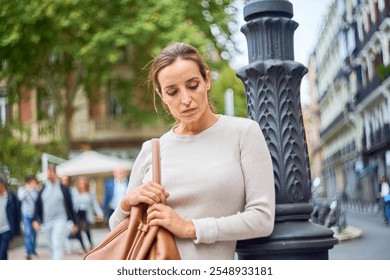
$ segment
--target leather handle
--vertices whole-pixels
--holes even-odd
[[[158,138],[154,138],[150,141],[152,141],[152,167],[153,177],[153,181],[159,184],[161,184],[161,175],[160,156],[160,145],[159,140]]]
[[[131,228],[132,223],[139,223],[145,226],[145,229],[148,228],[148,230],[145,230],[142,234],[143,234],[147,231],[153,231],[152,235],[148,235],[154,237],[157,233],[159,226],[154,226],[149,229],[149,225],[146,224],[146,210],[149,206],[146,204],[142,203],[132,207],[129,222],[128,227]],[[160,143],[158,138],[151,138],[152,148],[152,171],[153,181],[157,183],[161,184],[161,177],[160,154]],[[132,259],[138,254],[139,248],[138,248],[140,244],[128,244],[122,248],[130,248],[129,253],[125,249],[123,252],[124,256],[121,258],[127,260]],[[134,234],[135,233],[129,230],[128,232],[128,236],[127,240],[128,242],[134,239]],[[132,219],[132,216],[141,218],[138,221],[137,218]],[[137,231],[135,234],[141,234]]]

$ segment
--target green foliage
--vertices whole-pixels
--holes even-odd
[[[0,156],[0,167],[1,171],[6,165],[10,173],[10,177],[14,178],[23,179],[30,174],[35,174],[40,169],[39,158],[40,155],[33,145],[29,143],[29,133],[26,129],[14,125],[13,127],[8,124],[4,126],[0,126],[0,137],[1,141]]]
[[[62,115],[65,123],[61,125],[64,146],[69,144],[69,124],[75,110],[73,102],[78,89],[82,86],[88,98],[94,98],[96,87],[100,90],[111,82],[121,79],[114,70],[119,65],[128,70],[125,82],[121,82],[113,93],[114,97],[123,104],[123,117],[128,125],[139,125],[151,123],[154,112],[153,104],[145,86],[146,74],[143,67],[166,45],[177,41],[181,41],[194,45],[218,71],[227,63],[218,61],[221,57],[226,60],[230,59],[236,52],[231,38],[237,9],[232,4],[235,0],[205,0],[193,1],[171,0],[42,0],[38,1],[20,0],[0,0],[0,60],[3,66],[0,70],[0,79],[6,79],[8,88],[9,102],[16,102],[19,97],[18,89],[23,85],[33,88],[39,87],[44,90],[54,106],[54,121]]]
[[[223,114],[225,110],[224,97],[225,93],[229,88],[233,90],[234,96],[234,112],[236,116],[245,117],[247,116],[246,107],[246,100],[245,89],[243,85],[241,80],[236,76],[236,72],[230,67],[226,65],[218,74],[218,78],[214,82],[212,94],[215,105],[218,113]]]
[[[378,66],[377,69],[378,76],[380,77],[381,81],[383,81],[387,79],[389,76],[390,78],[390,64],[385,66],[385,65],[382,64]]]

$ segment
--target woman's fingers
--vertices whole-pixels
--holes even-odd
[[[150,224],[155,225],[162,225],[162,221],[166,219],[168,219],[169,215],[170,208],[167,206],[160,203],[158,203],[151,205],[147,210],[147,221],[148,223],[153,222]]]
[[[152,182],[146,185],[145,186],[141,191],[142,194],[145,195],[151,199],[156,203],[165,203],[165,200],[166,198],[164,189],[159,185]]]
[[[192,221],[182,219],[173,209],[168,206],[158,203],[150,206],[147,211],[147,221],[151,226],[156,225],[164,227],[177,237],[184,238],[196,238],[196,234],[194,225]]]
[[[127,194],[121,204],[122,209],[126,211],[130,211],[131,206],[137,205],[141,203],[145,203],[151,205],[157,203],[161,203],[165,204],[166,198],[170,195],[161,185],[154,182],[149,182],[140,186]]]

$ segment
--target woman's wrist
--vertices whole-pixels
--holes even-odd
[[[196,232],[195,227],[192,221],[190,220],[185,221],[187,222],[186,225],[187,223],[186,230],[186,237],[194,239],[196,239]]]
[[[121,201],[120,205],[121,209],[125,212],[130,212],[131,208],[131,207],[128,202],[126,198],[123,198]]]

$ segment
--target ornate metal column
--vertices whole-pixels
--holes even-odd
[[[291,19],[293,15],[293,5],[287,0],[252,0],[244,8],[244,18],[247,23],[240,30],[245,34],[248,44],[249,64],[238,71],[237,76],[243,81],[246,91],[248,117],[258,122],[265,136],[272,157],[274,170],[276,197],[276,220],[273,234],[269,237],[243,241],[238,243],[237,250],[239,259],[328,259],[328,251],[338,242],[333,236],[333,231],[322,226],[309,222],[312,206],[310,202],[311,190],[311,183],[309,161],[301,110],[300,95],[301,80],[308,70],[301,64],[294,61],[293,36],[298,24]]]

